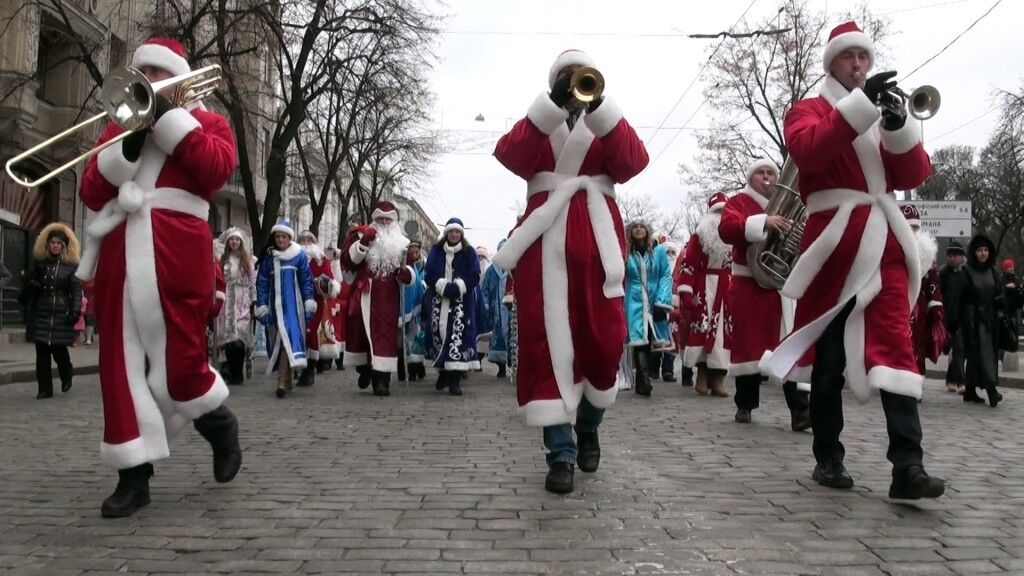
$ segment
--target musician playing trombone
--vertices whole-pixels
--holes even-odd
[[[208,363],[205,340],[207,315],[213,302],[215,268],[211,232],[208,224],[209,200],[226,182],[238,162],[234,137],[226,118],[195,103],[187,108],[178,106],[165,95],[156,94],[156,121],[89,159],[79,192],[84,205],[98,213],[86,231],[86,252],[78,272],[85,280],[94,276],[98,323],[104,336],[100,344],[99,365],[105,427],[100,457],[119,472],[118,488],[102,504],[103,517],[123,517],[150,503],[149,479],[153,474],[153,462],[169,456],[168,437],[190,422],[213,447],[215,480],[222,483],[233,479],[241,464],[237,419],[224,404],[229,392],[223,379]],[[175,40],[153,37],[136,50],[131,61],[152,83],[190,71],[183,46]],[[102,144],[124,130],[111,121],[99,139]]]
[[[822,60],[826,76],[818,96],[797,102],[784,119],[785,143],[800,172],[800,191],[808,212],[800,256],[782,292],[797,300],[794,332],[761,364],[773,375],[811,381],[810,412],[814,436],[813,451],[817,464],[812,477],[820,484],[834,488],[851,488],[854,482],[844,466],[844,448],[839,439],[843,426],[841,389],[847,381],[856,399],[866,402],[876,390],[881,396],[889,440],[888,457],[894,468],[888,497],[900,499],[936,498],[944,493],[944,481],[927,474],[923,467],[922,436],[917,404],[923,381],[915,360],[908,321],[921,279],[916,240],[891,191],[911,189],[923,183],[931,173],[930,161],[921,143],[921,123],[908,115],[898,99],[894,71],[867,76],[874,62],[873,41],[851,21],[832,29]]]

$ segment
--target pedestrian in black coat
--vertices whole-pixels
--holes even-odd
[[[949,362],[946,374],[946,383],[947,391],[963,394],[965,390],[965,359],[961,334],[955,329],[958,325],[957,316],[959,312],[959,301],[967,275],[965,261],[965,253],[962,245],[954,241],[946,248],[947,264],[939,271],[940,283],[940,291],[942,295],[946,326],[949,334]]]
[[[996,251],[994,243],[986,236],[978,234],[972,239],[968,246],[965,282],[959,299],[958,328],[962,336],[967,362],[964,402],[985,402],[977,393],[978,388],[985,389],[991,406],[995,407],[1003,396],[997,391],[998,377],[998,316],[1005,308],[1004,286],[995,266]]]
[[[81,281],[75,276],[79,260],[79,243],[71,228],[61,223],[52,223],[44,228],[37,239],[34,248],[34,261],[26,280],[25,286],[19,299],[28,309],[26,339],[36,345],[36,373],[38,385],[37,399],[51,398],[53,394],[52,385],[51,356],[56,362],[63,392],[69,391],[72,384],[72,366],[68,349],[74,339],[74,326],[81,312],[82,294]]]

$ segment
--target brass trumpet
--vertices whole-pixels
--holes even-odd
[[[606,85],[602,73],[595,68],[586,66],[578,69],[571,75],[569,86],[574,99],[585,104],[600,98]]]
[[[104,111],[75,125],[8,160],[5,166],[7,173],[13,181],[24,187],[35,188],[47,182],[62,172],[112,146],[135,132],[150,128],[155,120],[156,104],[156,94],[173,86],[172,105],[178,107],[197,102],[216,90],[222,78],[220,65],[211,65],[174,77],[152,83],[137,69],[128,67],[110,72],[104,80],[101,90],[100,103]],[[76,133],[85,130],[105,118],[122,127],[124,131],[111,139],[83,153],[35,180],[26,180],[18,175],[16,165]]]
[[[915,89],[909,94],[897,86],[887,91],[891,97],[882,99],[879,105],[897,114],[904,116],[909,113],[913,117],[919,120],[927,120],[935,116],[941,104],[941,96],[938,90],[930,85],[924,85]]]

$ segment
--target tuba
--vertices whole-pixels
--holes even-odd
[[[798,175],[798,169],[791,156],[786,159],[777,183],[771,186],[772,194],[764,212],[769,216],[776,215],[782,216],[791,222],[791,229],[785,233],[769,230],[766,240],[749,245],[747,252],[747,261],[753,278],[761,287],[777,291],[782,289],[800,254],[800,246],[807,217],[807,210],[801,199],[796,182]]]

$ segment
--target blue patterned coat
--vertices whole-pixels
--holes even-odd
[[[476,292],[480,279],[479,263],[475,251],[463,244],[452,247],[445,244],[431,247],[424,271],[427,290],[427,300],[430,304],[425,312],[425,325],[428,329],[427,356],[436,368],[447,370],[471,370],[479,367],[476,351]]]
[[[414,274],[413,283],[403,289],[403,314],[401,321],[405,343],[406,361],[412,363],[423,363],[425,353],[425,340],[422,328],[422,305],[425,298],[426,288],[422,263],[418,263],[412,266]]]
[[[631,250],[627,256],[625,290],[625,307],[629,346],[640,346],[651,344],[656,347],[670,344],[668,316],[672,309],[672,289],[671,266],[663,246],[659,245],[642,253]],[[653,314],[655,308],[659,308],[666,313],[663,318],[656,321]],[[648,336],[653,333],[653,342]]]
[[[503,303],[509,276],[508,272],[496,264],[492,264],[485,273],[483,284],[484,301],[487,309],[487,316],[491,323],[491,338],[488,356],[489,360],[494,363],[508,363],[509,319],[509,310]]]
[[[256,283],[257,301],[256,315],[266,326],[276,328],[272,343],[268,342],[269,361],[267,371],[271,372],[276,368],[281,350],[288,354],[291,368],[302,368],[306,366],[306,317],[316,311],[313,282],[308,258],[299,245],[293,242],[290,247],[283,251],[272,249],[260,260]]]

